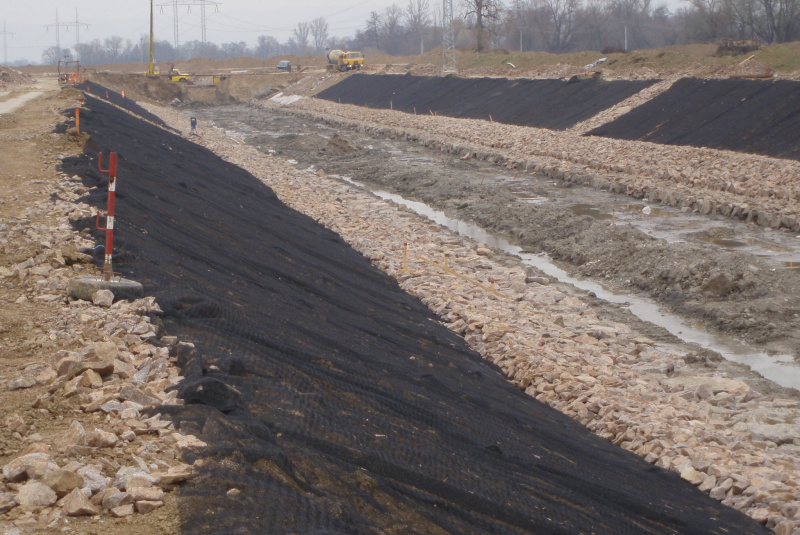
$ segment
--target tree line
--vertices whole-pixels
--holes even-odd
[[[714,41],[719,39],[748,40],[766,44],[800,40],[800,0],[685,0],[685,5],[673,11],[663,4],[654,5],[652,0],[508,0],[455,0],[456,14],[454,25],[457,48],[478,50],[502,48],[524,51],[546,51],[556,53],[594,50],[607,52]],[[381,12],[373,11],[360,29],[345,37],[329,36],[327,21],[322,17],[298,23],[284,43],[272,36],[260,35],[253,47],[244,41],[217,44],[210,42],[190,41],[175,47],[167,41],[155,41],[153,54],[159,62],[202,57],[220,59],[247,56],[263,59],[286,54],[307,55],[324,54],[326,47],[401,55],[422,53],[441,45],[441,3],[431,4],[429,0],[409,0],[404,7],[394,4]],[[85,64],[147,61],[149,57],[149,40],[146,35],[135,41],[114,36],[75,45],[74,50],[50,48],[43,53],[43,63],[53,64],[59,59],[79,59]]]

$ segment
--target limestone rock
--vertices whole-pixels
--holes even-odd
[[[20,481],[27,478],[32,479],[39,479],[44,476],[47,472],[60,469],[53,459],[50,455],[43,453],[31,453],[14,459],[3,467],[3,476],[9,481]]]
[[[65,513],[69,516],[84,516],[95,515],[99,513],[96,507],[92,504],[80,490],[76,488],[61,500],[60,504],[63,508]]]
[[[92,495],[108,488],[109,484],[107,478],[103,476],[101,468],[97,465],[88,465],[78,469],[76,473],[82,477],[84,481],[84,489],[88,489]]]
[[[92,303],[96,306],[106,307],[110,307],[113,303],[114,295],[112,291],[107,289],[98,290],[92,294]]]
[[[0,514],[3,514],[9,511],[18,505],[13,495],[5,492],[0,492]]]
[[[85,443],[86,432],[82,424],[76,420],[73,420],[66,434],[63,439],[63,446],[82,445]]]
[[[135,502],[136,511],[143,514],[146,514],[154,510],[163,506],[165,504],[161,501],[153,501],[143,500]]]
[[[29,481],[19,488],[17,499],[18,503],[22,506],[49,506],[53,504],[57,501],[57,496],[55,492],[46,485],[37,481]]]
[[[51,488],[59,498],[63,497],[75,489],[80,489],[84,484],[84,479],[76,473],[61,469],[46,473],[41,482]]]
[[[102,498],[102,507],[105,509],[112,510],[117,507],[127,505],[131,505],[134,501],[130,493],[118,491],[115,487],[111,489],[108,489],[108,493]]]
[[[159,501],[164,499],[164,491],[157,487],[129,487],[127,491],[135,502],[144,500],[147,501]]]
[[[107,432],[98,428],[96,428],[93,432],[89,441],[89,445],[94,447],[101,448],[114,447],[117,443],[118,439],[117,435],[112,432]]]
[[[122,505],[111,509],[111,512],[114,517],[120,518],[130,516],[135,513],[134,504],[128,504]]]

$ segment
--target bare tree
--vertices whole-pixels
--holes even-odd
[[[566,52],[571,45],[575,34],[575,27],[576,17],[579,6],[579,0],[537,0],[536,5],[539,16],[537,21],[547,43],[548,52]]]
[[[426,28],[431,22],[429,0],[409,0],[408,4],[404,13],[405,24],[409,34],[413,39],[422,42]]]
[[[367,21],[367,27],[365,33],[366,40],[369,42],[376,48],[380,48],[383,23],[381,17],[376,11],[371,11],[370,17]]]
[[[122,48],[123,42],[124,42],[123,38],[117,35],[112,36],[104,39],[104,47],[108,54],[108,60],[111,62],[115,62]]]
[[[476,41],[476,50],[481,53],[484,49],[484,41],[487,32],[488,22],[499,19],[499,10],[501,6],[499,0],[465,0],[467,10],[465,16],[475,16],[475,22],[474,33]]]
[[[297,27],[293,29],[293,34],[298,47],[301,54],[305,54],[308,53],[308,48],[310,29],[310,24],[307,22],[302,22],[297,24]]]
[[[43,64],[48,65],[56,65],[60,58],[60,50],[57,46],[52,46],[44,50],[42,56],[42,60]]]
[[[726,16],[725,7],[722,0],[688,0],[697,10],[704,20],[707,26],[708,33],[706,38],[715,39],[723,35]]]
[[[319,17],[312,20],[310,24],[310,31],[314,41],[314,46],[317,53],[322,52],[328,37],[328,25],[323,17]]]
[[[279,54],[280,44],[277,39],[271,36],[260,35],[257,40],[256,54],[258,58],[263,59]]]

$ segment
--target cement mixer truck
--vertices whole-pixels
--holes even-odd
[[[358,70],[363,66],[364,60],[364,56],[362,52],[354,51],[345,51],[337,49],[327,49],[326,53],[327,65],[327,69],[337,69],[342,72],[350,70]]]

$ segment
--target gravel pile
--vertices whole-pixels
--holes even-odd
[[[174,387],[182,378],[174,365],[175,351],[183,344],[172,337],[158,337],[158,326],[150,320],[161,311],[152,297],[115,303],[109,290],[97,291],[92,302],[68,300],[65,291],[70,277],[96,272],[92,256],[81,251],[89,251],[95,242],[74,231],[70,223],[92,215],[88,206],[77,201],[86,191],[79,179],[62,173],[60,182],[53,187],[46,179],[37,181],[53,195],[26,210],[21,216],[0,221],[0,250],[10,256],[26,250],[40,250],[36,255],[9,266],[0,266],[0,281],[17,295],[13,302],[23,311],[39,311],[25,340],[1,342],[3,351],[38,355],[11,376],[0,376],[0,388],[7,391],[34,391],[33,411],[12,410],[2,418],[6,432],[0,436],[0,452],[6,459],[0,480],[0,528],[43,529],[67,525],[67,516],[122,517],[160,509],[173,489],[194,475],[193,467],[180,461],[182,451],[205,447],[197,438],[177,432],[170,421],[161,417],[160,408],[179,404]],[[54,418],[68,428],[63,435],[52,429]]]

